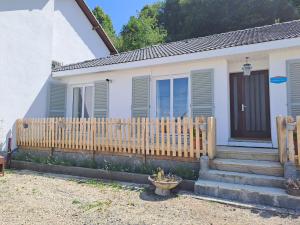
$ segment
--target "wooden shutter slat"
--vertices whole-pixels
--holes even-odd
[[[94,99],[94,117],[97,118],[106,118],[108,117],[109,101],[108,86],[108,82],[106,81],[97,81],[99,82],[95,82]]]
[[[300,115],[300,59],[298,60],[287,61],[287,70],[288,82],[287,89],[288,95],[287,93],[288,99],[288,113],[294,117],[294,118],[299,115]]]
[[[56,83],[50,83],[49,86],[49,93],[48,116],[50,117],[65,117],[66,105],[66,84]]]
[[[134,77],[132,80],[132,117],[142,117],[144,118],[149,117],[150,95],[150,76],[141,76],[139,77]]]
[[[213,70],[200,70],[198,71],[192,71],[191,74],[191,113],[192,117],[203,116],[210,117],[208,116],[213,116],[214,112],[214,79],[214,75]]]

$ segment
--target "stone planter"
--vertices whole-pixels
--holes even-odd
[[[300,186],[300,181],[299,179],[289,178],[286,183],[285,186],[286,184],[287,193],[290,195],[296,196],[300,196],[300,191],[299,184]]]
[[[173,189],[179,185],[182,181],[182,179],[180,177],[174,176],[176,179],[176,181],[156,181],[154,176],[149,176],[148,179],[156,188],[155,190],[155,194],[162,196],[166,196],[170,195],[170,190]]]
[[[296,196],[300,197],[300,189],[297,189],[287,188],[287,192],[289,195]]]

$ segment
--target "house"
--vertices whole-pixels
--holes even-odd
[[[141,117],[169,117],[174,118],[188,116],[215,116],[217,123],[217,145],[264,147],[277,147],[276,115],[300,115],[300,20],[235,31],[203,37],[152,46],[132,51],[54,68],[52,72],[52,79],[60,83],[51,83],[48,116],[71,117],[101,117],[118,118]],[[242,69],[244,65],[251,69],[251,75],[246,77]]]
[[[197,194],[236,201],[300,210],[300,198],[288,195],[285,189],[285,178],[298,177],[296,165],[300,165],[299,146],[300,119],[295,123],[277,115],[300,115],[300,20],[236,31],[152,46],[132,51],[54,67],[47,86],[48,95],[43,97],[47,111],[32,110],[32,115],[16,121],[16,142],[19,150],[14,153],[36,154],[48,158],[76,159],[76,165],[88,161],[101,168],[105,163],[131,166],[150,165],[175,171],[180,167],[193,173],[199,170],[199,178],[195,183],[193,191]],[[254,147],[266,148],[242,148],[231,146]],[[28,118],[33,116],[41,118]]]
[[[0,110],[0,144],[5,141],[6,137],[11,136],[11,130],[17,118],[39,117],[43,117],[47,116],[48,82],[51,78],[51,69],[52,65],[68,64],[80,61],[104,57],[117,53],[115,48],[83,0],[2,0],[0,4],[0,25],[1,29],[0,36],[0,101],[1,105]]]

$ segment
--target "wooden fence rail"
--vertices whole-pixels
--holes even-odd
[[[278,141],[278,145],[280,160],[281,163],[285,163],[286,161],[290,161],[295,163],[295,164],[300,166],[300,116],[297,117],[296,120],[292,117],[290,116],[287,117],[279,116],[277,118],[277,127]]]
[[[215,149],[215,137],[207,137],[206,127],[210,127],[210,136],[215,135],[215,122],[214,118],[207,119],[203,117],[199,117],[194,119],[190,118],[166,119],[132,118],[130,119],[100,119],[92,118],[88,119],[62,118],[47,118],[21,119],[17,120],[17,145],[24,147],[50,148],[69,149],[76,151],[89,151],[119,153],[175,157],[199,159],[201,155],[208,155],[208,150],[213,157]],[[208,120],[210,124],[206,124]]]

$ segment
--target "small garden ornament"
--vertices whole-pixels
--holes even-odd
[[[155,192],[158,195],[162,196],[166,196],[170,195],[170,190],[176,187],[182,182],[182,178],[179,177],[171,174],[165,175],[163,170],[159,168],[157,174],[153,175],[148,177],[148,180],[156,187]]]

